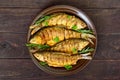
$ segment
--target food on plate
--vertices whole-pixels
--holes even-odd
[[[33,54],[39,61],[46,62],[49,66],[58,67],[64,67],[66,65],[75,65],[76,64],[78,60],[83,59],[88,59],[88,60],[92,59],[90,55],[89,57],[90,53],[86,53],[89,54],[85,56],[79,55],[75,55],[71,56],[66,54],[67,53],[57,52],[38,52]]]
[[[62,13],[55,13],[48,15],[44,16],[36,21],[33,25],[30,26],[30,37],[28,43],[25,45],[30,48],[29,49],[29,50],[37,61],[41,63],[39,64],[43,66],[45,65],[53,67],[66,67],[64,68],[68,70],[72,69],[73,64],[74,65],[77,65],[77,62],[82,59],[91,60],[94,50],[96,42],[95,43],[96,36],[94,35],[94,31],[88,28],[88,26],[83,20],[72,14],[64,13],[60,12]]]
[[[81,33],[70,30],[64,29],[66,28],[56,27],[50,27],[42,29],[35,34],[34,35],[30,40],[30,43],[39,44],[46,44],[50,46],[52,46],[61,41],[66,40],[64,39],[75,38],[82,38],[88,40],[92,40],[89,38],[96,38],[91,34]]]
[[[77,54],[78,52],[79,51],[80,51],[84,48],[89,44],[89,41],[81,39],[68,39],[64,41],[63,41],[48,49],[48,50],[52,51],[56,51],[65,52],[69,54]]]
[[[77,29],[82,29],[88,26],[80,19],[73,15],[71,15],[64,13],[55,13],[47,16],[45,16],[41,18],[37,21],[36,22],[34,25],[30,26],[31,29],[33,29],[31,33],[32,35],[40,29],[46,26],[53,26],[62,25],[60,26],[64,27],[68,29],[71,29],[75,27],[77,31]]]

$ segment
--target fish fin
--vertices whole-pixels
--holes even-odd
[[[89,55],[91,55],[91,53],[87,53],[79,55],[81,56],[80,59],[86,59],[91,60],[93,58]]]
[[[93,58],[90,56],[83,56],[79,59],[84,59],[91,60]]]
[[[86,54],[81,54],[81,56],[88,56],[92,54],[90,53],[84,53]]]
[[[88,37],[88,41],[92,44],[94,45],[94,42],[89,38]]]

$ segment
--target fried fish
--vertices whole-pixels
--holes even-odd
[[[49,16],[46,16],[49,18],[47,18],[43,21],[38,24],[35,24],[29,27],[32,29],[33,29],[31,33],[31,35],[32,35],[40,29],[46,26],[54,26],[61,25],[68,29],[72,29],[74,25],[75,27],[76,25],[76,29],[82,29],[86,27],[87,26],[82,20],[78,18],[73,15],[71,15],[64,13],[55,13]]]
[[[88,54],[84,56],[85,55],[81,56],[83,55],[77,55],[69,56],[71,55],[66,55],[66,53],[56,52],[42,52],[38,53],[32,54],[40,61],[46,62],[49,66],[58,67],[64,67],[66,65],[75,65],[76,64],[78,60],[82,59],[86,59],[91,60],[92,59],[90,55],[89,57],[90,53],[88,53]]]
[[[61,41],[66,40],[64,39],[77,38],[82,38],[88,40],[90,38],[96,38],[94,36],[90,34],[80,33],[70,30],[64,29],[66,28],[56,27],[47,27],[49,28],[45,28],[39,31],[30,39],[30,43],[41,44],[46,44],[50,46],[52,46]]]
[[[89,44],[89,41],[81,39],[70,39],[63,41],[57,44],[49,49],[47,50],[53,51],[66,52],[70,54],[77,54],[78,52],[79,51],[80,51],[84,48]]]

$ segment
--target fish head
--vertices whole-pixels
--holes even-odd
[[[39,53],[35,53],[34,56],[39,60],[44,62],[45,60],[43,55]]]
[[[32,38],[31,37],[30,43],[39,44],[43,43],[42,42],[42,40],[40,36],[37,35],[35,36]]]

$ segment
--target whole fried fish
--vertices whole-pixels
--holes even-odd
[[[76,29],[81,29],[86,27],[87,26],[83,21],[76,17],[75,16],[64,13],[55,13],[49,16],[47,16],[48,18],[44,20],[45,21],[38,23],[40,24],[36,24],[29,27],[32,29],[33,29],[31,33],[32,36],[35,32],[36,32],[43,27],[48,26],[52,26],[61,25],[68,29],[72,29],[73,26],[77,26]]]
[[[67,53],[55,52],[42,52],[33,54],[39,61],[48,62],[46,63],[50,66],[57,67],[64,67],[66,65],[75,65],[76,64],[78,60],[83,59],[88,59],[88,60],[92,59],[91,56],[87,56],[91,54],[89,52],[88,54],[84,56],[85,55],[81,56],[83,55],[74,55],[72,56],[68,55],[64,55]]]
[[[79,51],[80,51],[84,48],[89,44],[89,41],[81,39],[69,39],[64,41],[63,41],[57,44],[49,49],[47,50],[54,51],[67,52],[67,53],[72,54],[77,54],[78,52]]]
[[[90,34],[80,33],[70,30],[64,29],[66,28],[56,27],[47,27],[49,28],[45,28],[39,31],[30,39],[30,43],[39,44],[46,44],[50,46],[52,46],[61,41],[66,40],[64,39],[75,38],[82,38],[88,40],[90,38],[96,38],[94,36]]]

